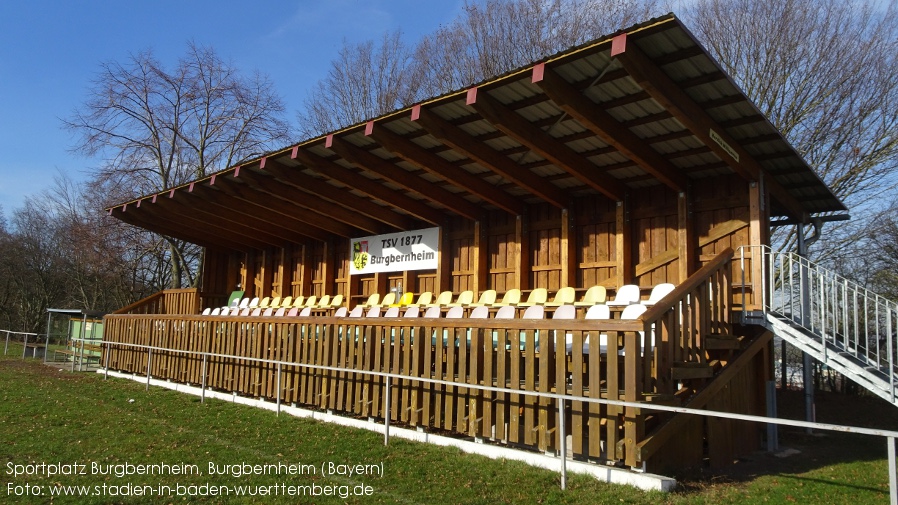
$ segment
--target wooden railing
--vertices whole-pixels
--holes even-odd
[[[282,364],[278,391],[278,365],[241,359],[254,358],[400,374],[407,378],[391,383],[391,421],[500,441],[542,451],[557,450],[560,445],[555,401],[513,393],[522,390],[568,394],[576,397],[649,402],[661,394],[674,398],[673,368],[680,362],[704,363],[707,359],[701,347],[706,330],[724,330],[729,326],[727,265],[732,251],[710,263],[638,320],[532,320],[306,317],[302,318],[115,315],[105,317],[105,339],[113,344],[102,360],[109,368],[192,384],[204,384],[213,389],[369,417],[383,417],[385,379],[349,372],[326,372]],[[566,419],[575,457],[641,466],[636,448],[646,433],[646,415],[636,409],[572,401]],[[114,342],[207,353],[205,378],[202,356],[154,350],[151,360],[146,349],[114,347]],[[465,383],[508,388],[508,393],[467,388]],[[447,386],[423,382],[415,378],[455,381],[459,385]]]
[[[183,314],[198,314],[200,311],[200,298],[198,294],[198,290],[194,288],[188,288],[186,289],[171,289],[158,292],[121,309],[114,312],[114,314],[145,314],[149,315],[154,314],[162,315]]]

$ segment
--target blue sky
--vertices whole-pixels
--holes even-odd
[[[463,0],[266,0],[242,1],[224,0],[88,1],[0,0],[0,206],[7,217],[25,201],[51,186],[53,177],[60,171],[80,180],[96,161],[68,152],[74,139],[61,126],[60,118],[67,117],[84,101],[101,61],[125,61],[131,54],[150,47],[166,65],[173,65],[185,51],[187,40],[214,47],[220,56],[233,62],[244,72],[260,71],[269,75],[286,104],[291,122],[311,86],[327,72],[344,39],[353,42],[379,37],[383,32],[399,29],[410,42],[450,21],[461,11]]]

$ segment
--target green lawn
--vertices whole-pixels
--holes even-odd
[[[462,454],[456,449],[440,448],[394,439],[385,448],[382,435],[324,424],[221,401],[200,402],[197,397],[142,385],[133,381],[108,379],[93,373],[75,374],[31,360],[1,357],[0,370],[0,503],[490,503],[852,503],[881,503],[889,501],[884,442],[880,439],[840,435],[815,436],[789,435],[786,443],[802,449],[803,454],[783,459],[760,453],[736,465],[728,475],[692,474],[675,494],[648,493],[624,486],[605,485],[583,476],[569,476],[568,491],[560,491],[558,474],[515,463]],[[235,496],[238,485],[272,493],[299,492],[299,486],[311,486],[319,497]],[[238,475],[249,465],[278,465],[293,465],[297,475]],[[321,475],[322,466],[369,465],[361,475]],[[168,465],[163,475],[115,475],[135,469],[126,465]],[[85,486],[94,496],[49,498],[50,492],[75,489],[69,486]],[[46,475],[61,465],[83,464],[86,475]],[[228,485],[231,496],[177,496],[178,485],[182,491],[207,493]],[[162,491],[165,496],[133,496],[141,490]],[[200,475],[174,475],[176,469],[192,470],[194,464]],[[42,496],[18,496],[37,487]],[[210,462],[220,471],[231,470],[226,474],[210,474]],[[14,470],[23,470],[32,474],[13,476]],[[357,492],[369,492],[369,496],[345,496]],[[329,491],[343,496],[324,496]],[[373,472],[382,467],[383,476]]]

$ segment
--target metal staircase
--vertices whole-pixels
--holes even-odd
[[[743,323],[762,325],[778,336],[825,365],[898,407],[898,303],[886,299],[794,253],[772,251],[768,246],[742,246],[737,254],[742,272]]]

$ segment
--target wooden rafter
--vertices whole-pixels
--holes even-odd
[[[348,210],[362,214],[396,229],[401,230],[411,229],[413,225],[412,220],[405,215],[397,213],[385,206],[380,205],[364,197],[359,197],[349,194],[346,190],[329,184],[325,181],[306,174],[298,167],[288,167],[269,158],[263,158],[260,162],[260,169],[271,174],[280,180],[299,188],[311,195],[326,199]]]
[[[332,137],[332,142],[328,148],[349,161],[392,182],[409,191],[417,192],[437,204],[444,206],[449,210],[455,213],[474,220],[478,219],[485,211],[479,206],[440,186],[427,181],[416,175],[394,164],[356,146],[344,139],[337,137]]]
[[[638,137],[597,104],[577,90],[551,69],[545,67],[545,64],[540,64],[534,67],[533,80],[560,108],[587,128],[641,167],[645,171],[653,175],[664,184],[678,192],[682,192],[686,189],[687,180],[685,175],[658,153],[649,147]]]
[[[432,135],[475,161],[499,174],[513,183],[559,208],[568,208],[570,197],[554,185],[547,183],[545,179],[515,163],[505,156],[486,145],[474,139],[468,134],[439,116],[435,113],[416,105],[412,112],[412,120],[417,122]]]
[[[366,129],[366,134],[406,161],[428,172],[468,191],[512,214],[518,215],[523,213],[524,206],[521,201],[513,197],[499,188],[487,182],[482,178],[454,165],[445,159],[434,153],[380,125],[375,126],[372,122]]]
[[[322,223],[310,223],[311,219],[301,220],[292,214],[292,209],[271,198],[266,198],[257,191],[244,184],[238,183],[233,178],[219,177],[214,181],[214,186],[234,199],[234,203],[245,207],[245,213],[259,215],[271,222],[278,221],[292,223],[291,227],[312,239],[322,241],[326,240],[332,232],[318,225]]]
[[[243,202],[223,188],[223,184],[220,180],[217,185],[193,184],[188,189],[188,195],[194,195],[209,205],[214,213],[233,222],[240,222],[258,230],[282,237],[294,242],[302,242],[313,238],[304,232],[304,223],[286,218],[267,209],[257,208],[251,213],[235,210],[240,207],[233,204]]]
[[[330,161],[301,149],[297,146],[293,150],[291,157],[301,162],[304,166],[321,174],[353,188],[371,197],[382,201],[430,223],[439,225],[447,218],[443,212],[405,194],[388,188],[378,181],[370,179]]]
[[[257,246],[265,245],[254,241],[246,242],[232,239],[204,230],[196,230],[188,226],[181,226],[179,222],[177,227],[170,226],[174,221],[170,220],[167,215],[163,219],[157,212],[143,211],[138,207],[136,209],[132,206],[121,206],[110,210],[110,215],[116,217],[122,221],[147,230],[179,240],[184,240],[205,247],[217,247],[242,251],[248,251]]]
[[[245,167],[240,171],[239,178],[254,188],[296,208],[291,214],[298,219],[307,223],[316,225],[342,236],[359,236],[358,230],[372,231],[380,228],[380,224],[376,221],[362,215],[358,215],[342,207],[337,206],[318,198],[307,198],[305,193],[300,191],[290,184],[278,181],[269,175],[264,175],[250,170]],[[338,229],[348,234],[337,233]]]
[[[799,201],[785,190],[774,178],[769,176],[751,155],[716,122],[646,55],[634,44],[628,43],[626,33],[615,37],[612,42],[611,56],[618,59],[633,79],[690,131],[713,151],[737,173],[749,181],[763,181],[771,193],[784,207],[790,216],[804,222],[808,221],[808,215]]]
[[[627,191],[623,184],[549,134],[506,107],[484,90],[479,92],[478,88],[470,88],[467,95],[467,103],[498,129],[553,163],[555,165],[590,187],[604,194],[615,201],[622,201]]]
[[[267,247],[279,242],[276,238],[265,239],[256,235],[246,235],[228,227],[226,223],[220,223],[218,219],[211,221],[200,218],[185,205],[170,198],[176,190],[171,190],[168,194],[155,195],[151,201],[152,212],[166,220],[172,223],[177,223],[177,227],[189,230],[193,233],[201,231],[225,238],[233,242],[244,243],[253,247]]]

